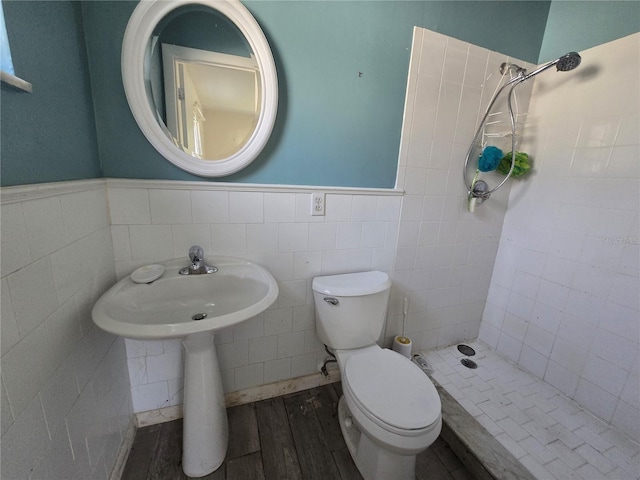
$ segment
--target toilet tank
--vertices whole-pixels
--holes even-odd
[[[375,344],[379,338],[384,328],[388,305],[391,281],[386,273],[377,271],[364,272],[318,277],[312,281],[316,318],[316,331],[320,340],[329,347],[337,350],[359,348]]]

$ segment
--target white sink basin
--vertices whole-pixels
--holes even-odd
[[[279,291],[276,281],[270,273],[262,267],[246,260],[228,257],[207,257],[207,263],[218,268],[216,273],[196,275],[180,275],[177,271],[189,263],[185,258],[162,262],[165,268],[162,276],[150,283],[136,283],[128,276],[117,283],[100,298],[93,308],[92,317],[97,326],[116,335],[137,339],[162,339],[180,337],[185,350],[184,365],[183,440],[182,469],[188,477],[203,477],[216,470],[224,462],[228,441],[228,427],[222,381],[213,337],[218,330],[230,327],[255,316],[268,308],[277,298]]]
[[[162,262],[166,269],[163,275],[152,283],[144,284],[135,283],[129,276],[121,280],[105,293],[94,306],[92,314],[94,322],[101,328],[113,334],[136,339],[161,339],[183,337],[196,333],[209,331],[213,332],[232,326],[257,315],[269,307],[278,296],[278,286],[272,275],[262,267],[246,260],[229,257],[208,257],[206,262],[219,268],[217,273],[197,275],[179,275],[177,271],[188,263],[185,259],[176,259]]]

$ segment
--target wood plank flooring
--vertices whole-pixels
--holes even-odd
[[[336,383],[288,395],[228,409],[229,429],[229,443],[225,463],[215,472],[202,478],[206,480],[362,480],[343,440],[337,417],[337,403],[342,393],[340,384]],[[121,480],[188,480],[181,468],[182,440],[182,419],[138,429]],[[468,471],[443,440],[439,438],[429,449],[417,457],[416,480],[473,480],[474,476]]]

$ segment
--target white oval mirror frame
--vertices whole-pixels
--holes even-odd
[[[249,11],[237,0],[205,0],[173,1],[141,0],[129,19],[124,36],[122,50],[122,69],[123,83],[127,100],[134,117],[146,138],[163,157],[180,168],[196,175],[208,177],[217,177],[229,175],[246,167],[260,154],[270,137],[276,117],[278,97],[278,84],[275,63],[267,40],[258,23]],[[149,101],[149,93],[146,88],[144,73],[145,57],[151,36],[158,23],[172,10],[189,4],[204,5],[224,15],[233,22],[244,36],[255,55],[261,74],[261,100],[260,113],[255,130],[243,147],[227,158],[214,161],[202,160],[191,156],[176,146],[159,123]]]

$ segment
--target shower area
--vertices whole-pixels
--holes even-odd
[[[517,388],[569,402],[571,414],[595,421],[590,428],[576,423],[567,427],[552,419],[551,429],[556,423],[581,439],[578,445],[566,440],[537,438],[522,427],[530,418],[511,419],[511,432],[494,428],[503,418],[487,424],[493,435],[510,440],[509,450],[543,478],[637,478],[640,457],[639,354],[640,178],[639,63],[640,33],[581,51],[580,67],[557,73],[550,71],[520,83],[517,77],[558,65],[563,59],[576,60],[572,53],[540,67],[424,29],[415,28],[408,83],[398,183],[406,192],[402,206],[387,341],[400,331],[404,296],[410,298],[405,330],[418,351],[440,353],[444,371],[457,374],[448,379],[454,390],[466,392],[464,403],[480,416],[478,405],[486,400],[474,376],[481,370],[514,368],[530,378]],[[526,153],[531,170],[516,179],[497,171],[477,172],[484,147],[498,145],[510,171],[512,150]],[[478,370],[465,369],[459,362],[462,355],[446,346],[468,343],[477,347]],[[510,84],[498,96],[485,123],[482,119],[495,93],[510,81],[518,85],[512,99],[513,121],[508,106]],[[585,457],[603,460],[596,465],[579,460]],[[595,446],[583,442],[604,435]],[[482,179],[488,188],[474,190]],[[522,450],[527,442],[537,453]]]

